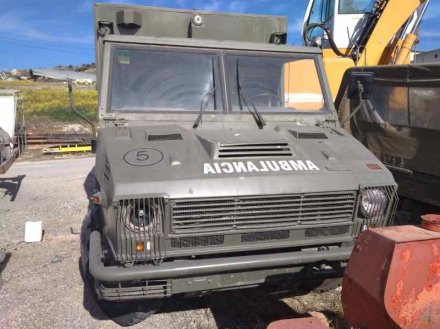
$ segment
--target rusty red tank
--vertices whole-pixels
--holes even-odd
[[[412,226],[393,227],[372,229],[361,234],[352,253],[343,281],[342,300],[346,321],[351,327],[376,329],[387,328],[406,328],[429,329],[440,328],[440,233],[426,230]]]

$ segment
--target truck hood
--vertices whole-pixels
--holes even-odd
[[[244,195],[254,195],[351,190],[356,190],[363,186],[383,185],[387,181],[391,186],[395,184],[392,176],[382,163],[354,138],[340,128],[325,128],[288,124],[267,127],[263,130],[251,129],[206,129],[190,130],[180,126],[106,127],[101,130],[96,160],[95,174],[102,188],[111,200],[153,195],[163,195],[174,198]]]

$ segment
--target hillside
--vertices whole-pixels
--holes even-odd
[[[27,69],[14,69],[6,71],[0,71],[0,81],[23,81],[31,79],[30,72],[32,68]],[[89,63],[91,64],[73,65],[64,66],[62,65],[58,65],[50,69],[65,71],[64,70],[68,71],[83,72],[83,73],[96,74],[96,67],[94,63]],[[37,80],[41,81],[42,80],[46,81],[50,81],[50,79],[38,78]]]

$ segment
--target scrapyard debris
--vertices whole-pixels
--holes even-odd
[[[42,221],[38,221],[36,222],[26,222],[25,225],[25,242],[29,243],[36,242],[41,242],[42,240],[43,234],[42,225]]]
[[[6,259],[6,254],[2,252],[0,252],[0,265],[3,264],[3,263]]]
[[[79,235],[81,232],[80,228],[78,228],[70,227],[71,234],[75,235]]]
[[[63,256],[56,255],[51,259],[51,263],[58,263],[62,262],[64,258]]]

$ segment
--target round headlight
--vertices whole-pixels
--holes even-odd
[[[131,224],[138,228],[148,228],[151,223],[153,222],[154,218],[154,210],[150,207],[146,206],[145,209],[140,209],[136,207],[132,207],[130,211],[130,217],[129,219]]]
[[[378,189],[373,189],[371,190],[367,190],[363,192],[361,200],[361,211],[364,216],[369,217],[375,217],[379,216],[383,214],[387,204],[387,198],[384,192]]]

